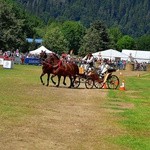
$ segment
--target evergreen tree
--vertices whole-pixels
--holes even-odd
[[[37,35],[38,28],[43,26],[43,25],[42,21],[28,13],[21,8],[12,0],[0,0],[0,27],[1,31],[0,36],[0,48],[6,50],[12,50],[19,49],[24,52],[29,48],[30,44],[27,44],[26,41],[26,37],[31,37],[31,38],[35,37],[39,37],[38,33]]]
[[[12,50],[16,49],[22,45],[24,40],[25,40],[25,34],[23,34],[22,29],[24,20],[22,19],[17,18],[13,8],[12,5],[7,5],[9,4],[4,1],[5,0],[1,0],[0,3],[0,30],[1,28],[0,37],[0,45],[2,49],[7,50]]]
[[[80,54],[84,55],[90,52],[94,53],[95,52],[102,50],[108,49],[110,45],[110,40],[108,32],[105,25],[101,22],[99,21],[94,22],[92,25],[91,25],[89,29],[87,29],[85,36],[83,38],[82,44],[80,50]]]
[[[111,38],[111,44],[112,42],[111,48],[116,49],[117,49],[117,43],[120,38],[122,38],[123,34],[119,28],[117,27],[113,27],[109,29],[109,33]]]

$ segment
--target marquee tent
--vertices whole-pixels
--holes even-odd
[[[101,51],[94,53],[93,54],[94,57],[98,57],[98,55],[101,55],[102,58],[106,58],[111,59],[119,58],[127,60],[128,59],[128,55],[122,53],[116,50],[110,49],[102,51]]]
[[[129,56],[132,56],[134,60],[137,60],[139,62],[145,62],[150,63],[150,51],[146,51],[136,50],[131,50],[123,49],[122,52],[123,53]]]
[[[42,52],[40,51],[45,51],[47,53],[54,53],[46,48],[47,47],[42,46],[37,49],[29,52],[31,54],[40,54]]]

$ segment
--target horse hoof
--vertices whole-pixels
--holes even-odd
[[[66,85],[68,84],[64,83],[62,84]]]

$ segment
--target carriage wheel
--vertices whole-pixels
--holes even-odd
[[[104,84],[103,81],[101,81],[95,80],[94,82],[94,86],[99,89],[101,89],[102,88]]]
[[[80,78],[81,77],[77,76],[73,84],[74,84],[74,88],[78,88],[80,84]]]
[[[111,75],[107,80],[107,82],[108,88],[113,89],[117,89],[119,85],[119,78],[115,75]]]
[[[94,82],[92,78],[87,78],[85,82],[85,87],[88,89],[92,89],[94,84]]]

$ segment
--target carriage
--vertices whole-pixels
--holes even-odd
[[[103,86],[105,86],[110,89],[117,89],[119,85],[119,78],[115,75],[112,73],[116,71],[116,69],[112,68],[108,65],[107,64],[103,64],[101,67],[101,69],[95,68],[90,68],[86,69],[82,66],[83,67],[79,67],[79,75],[77,75],[75,80],[74,81],[74,87],[77,88],[79,87],[81,83],[85,84],[85,87],[88,89],[90,89],[94,87],[100,89],[105,87]]]

